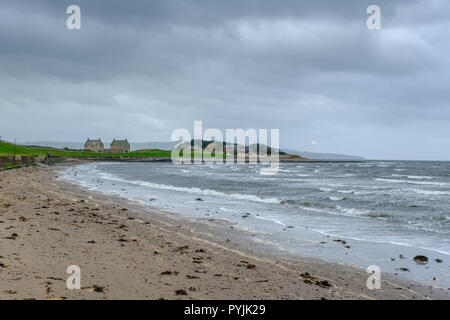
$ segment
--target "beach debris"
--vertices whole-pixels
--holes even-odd
[[[185,253],[186,250],[189,249],[189,246],[182,246],[178,247],[172,250],[174,252],[179,252],[181,254]]]
[[[198,198],[194,200],[198,201],[204,201],[204,200],[200,198]]]
[[[123,224],[120,224],[118,228],[121,229],[127,230],[128,226]]]
[[[327,280],[323,280],[321,281],[317,280],[316,282],[316,286],[317,285],[323,288],[327,288],[331,287],[331,285]]]
[[[311,275],[307,272],[303,272],[305,273],[301,273],[300,276],[304,278],[311,278]]]
[[[94,292],[103,293],[105,288],[106,287],[99,286],[94,284],[93,286],[93,290]]]
[[[188,295],[186,291],[187,290],[181,289],[177,290],[175,290],[175,294],[178,295]]]
[[[192,262],[195,263],[199,264],[204,263],[200,260],[203,260],[203,257],[193,257],[192,260],[193,258]]]
[[[197,253],[203,253],[206,251],[203,249],[198,249],[194,251]]]
[[[434,260],[436,261],[434,262],[438,263],[442,263],[442,260],[438,258]]]
[[[250,215],[250,213],[246,212],[248,213],[244,213],[242,217],[243,218],[248,218]]]
[[[198,273],[206,274],[208,272],[206,270],[200,271],[201,270],[196,270],[193,272]]]
[[[89,240],[91,241],[87,241],[87,243],[94,244],[97,242],[93,240]]]
[[[7,268],[8,266],[3,263],[0,262],[0,268]]]
[[[161,275],[177,275],[180,273],[177,271],[173,271],[173,272],[168,270],[163,272],[162,271]]]
[[[201,277],[189,275],[186,275],[186,278],[189,279],[198,279]]]
[[[428,262],[428,258],[426,256],[420,255],[418,255],[413,258],[413,260],[418,264],[427,264]]]
[[[16,294],[17,292],[18,291],[10,290],[4,290],[3,292],[7,294]]]
[[[406,259],[401,253],[399,256],[400,259]]]
[[[18,236],[18,234],[17,233],[13,233],[8,237],[6,237],[6,239],[15,240]]]
[[[344,245],[346,244],[346,241],[341,239],[336,239],[332,241],[340,243]]]
[[[397,270],[404,271],[404,272],[408,272],[411,271],[407,268],[401,267],[402,268],[398,268]]]
[[[263,279],[254,281],[252,282],[256,283],[266,283],[270,281],[267,279]]]
[[[248,269],[252,269],[256,268],[256,265],[252,264],[249,264],[245,267]]]

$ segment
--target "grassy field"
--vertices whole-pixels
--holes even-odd
[[[2,141],[0,144],[0,155],[23,155],[44,156],[50,154],[51,156],[74,157],[145,157],[166,158],[170,158],[171,154],[171,151],[159,150],[157,149],[132,152],[124,154],[117,154],[99,153],[76,151],[70,151],[58,149],[50,148],[36,148],[17,145]]]

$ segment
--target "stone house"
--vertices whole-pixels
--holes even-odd
[[[123,140],[119,140],[113,139],[112,143],[110,145],[110,152],[113,153],[126,153],[130,152],[130,143],[126,140],[128,139]]]
[[[102,153],[105,151],[104,146],[100,138],[97,140],[92,140],[88,138],[84,145],[84,150],[88,152],[98,152]]]

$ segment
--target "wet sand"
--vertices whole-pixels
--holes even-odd
[[[50,167],[44,165],[0,172],[0,299],[420,299],[439,298],[431,289],[414,284],[394,282],[383,276],[380,290],[370,290],[365,286],[368,274],[357,268],[315,260],[291,258],[262,254],[262,250],[242,244],[240,231],[222,228],[219,222],[215,224],[180,219],[150,208],[145,208],[121,198],[96,193],[58,179],[58,171],[69,165],[80,164],[75,162]],[[68,290],[66,286],[66,270],[71,264],[81,267],[81,289]]]

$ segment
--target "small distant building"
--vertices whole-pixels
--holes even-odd
[[[102,153],[105,151],[104,146],[100,138],[97,140],[92,140],[88,138],[84,145],[84,150],[88,152],[95,152]]]
[[[126,153],[130,152],[130,143],[126,140],[128,139],[122,140],[118,140],[114,139],[110,145],[110,152],[113,153]]]

